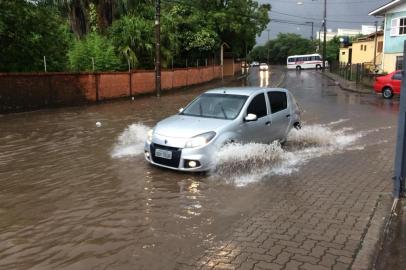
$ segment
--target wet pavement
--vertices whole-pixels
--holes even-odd
[[[0,269],[175,269],[184,268],[311,269],[345,269],[353,265],[375,207],[381,195],[390,194],[398,105],[398,99],[388,101],[376,96],[344,92],[316,71],[287,72],[283,86],[291,90],[303,109],[304,129],[299,132],[292,132],[286,146],[237,145],[220,153],[218,167],[210,174],[188,174],[152,167],[145,162],[142,155],[142,142],[148,129],[161,119],[175,113],[207,87],[198,87],[190,91],[181,91],[164,96],[160,99],[144,97],[131,101],[119,101],[95,106],[66,108],[0,116]],[[254,68],[244,84],[263,86],[280,83],[283,79],[279,72],[261,73]],[[96,127],[96,121],[101,121],[101,127]],[[240,81],[229,85],[240,85]]]

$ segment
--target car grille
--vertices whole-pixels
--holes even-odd
[[[151,153],[151,155],[153,162],[163,165],[172,167],[177,168],[179,167],[182,149],[180,148],[176,148],[152,143],[150,147]],[[172,153],[172,159],[167,159],[155,156],[155,149],[159,148],[157,149],[159,149],[171,151]]]

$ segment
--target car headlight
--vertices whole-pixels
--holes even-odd
[[[147,134],[147,142],[150,143],[152,142],[153,132],[155,130],[151,129],[150,129]]]
[[[208,133],[204,133],[191,138],[185,143],[185,148],[192,148],[202,146],[208,143],[215,137],[216,133],[214,132],[206,132]]]

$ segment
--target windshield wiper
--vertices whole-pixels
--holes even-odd
[[[224,109],[222,105],[220,105],[220,107],[222,111],[222,112],[224,115],[225,119],[229,119],[228,118]]]

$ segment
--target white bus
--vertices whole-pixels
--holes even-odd
[[[322,59],[322,57],[318,54],[309,54],[307,55],[299,55],[289,56],[287,59],[287,68],[290,69],[295,69],[297,70],[314,68],[319,69],[321,69],[323,64]],[[328,67],[328,63],[326,60],[326,67]]]

